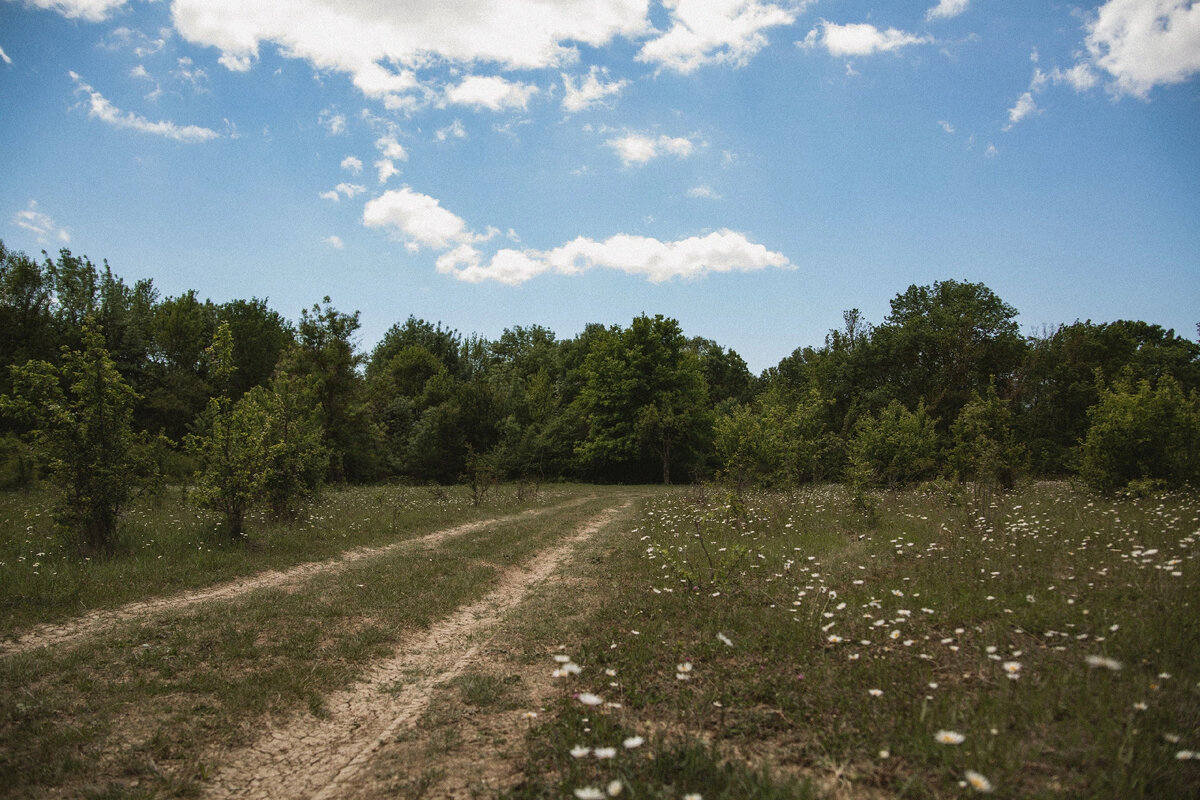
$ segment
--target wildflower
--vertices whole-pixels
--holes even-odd
[[[884,749],[879,751],[879,759],[887,759],[890,757],[890,753],[888,749]]]
[[[689,662],[684,662],[677,665],[676,670],[680,673],[688,673],[692,671],[693,665]]]
[[[839,643],[843,641],[842,637],[836,634],[832,634],[827,637],[827,641],[834,644]]]
[[[622,782],[618,779],[614,779],[607,785],[607,793],[609,797],[615,797],[619,795],[623,788]]]
[[[538,713],[534,711],[529,711],[524,713],[524,718],[529,719],[537,719]]]
[[[733,645],[732,641],[724,634],[718,631],[717,637],[722,643],[731,648]]]
[[[610,759],[616,756],[616,747],[604,747],[602,748],[595,748],[593,751],[593,756],[598,759]]]
[[[943,730],[939,730],[934,735],[935,741],[942,744],[955,745],[961,744],[965,739],[964,735],[955,731]]]
[[[596,787],[587,786],[589,787],[578,788],[573,791],[574,796],[580,800],[602,800],[606,797],[603,791]]]
[[[623,747],[626,749],[634,749],[640,746],[644,743],[644,738],[640,736],[627,737],[623,742]]]
[[[688,793],[683,796],[683,800],[702,800],[702,795],[699,793]]]
[[[585,757],[591,752],[590,748],[583,745],[577,745],[569,751],[571,756],[577,759]]]
[[[1118,661],[1108,657],[1096,655],[1088,655],[1085,662],[1092,668],[1104,667],[1112,671],[1117,671],[1121,670],[1123,665]]]
[[[1136,702],[1133,706],[1135,710],[1143,711],[1147,710],[1148,706],[1145,702]]]
[[[993,791],[993,787],[989,780],[981,774],[972,770],[967,770],[965,774],[966,779],[972,788],[981,793],[989,793]]]
[[[874,697],[879,697],[883,695],[883,691],[877,688],[873,688],[868,690],[869,694]]]
[[[1014,680],[1019,679],[1022,666],[1020,662],[1012,661],[1008,661],[1003,663],[1003,668],[1009,678]]]
[[[1176,753],[1175,758],[1178,760],[1194,760],[1198,758],[1196,751],[1186,750],[1181,750]]]
[[[599,705],[604,702],[602,698],[594,694],[585,692],[576,696],[578,700],[585,705],[594,706]]]
[[[554,654],[553,659],[557,662],[563,664],[567,663],[571,661],[571,656],[564,654]]]

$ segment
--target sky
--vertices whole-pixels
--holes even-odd
[[[591,322],[625,325],[642,312],[676,318],[687,336],[704,336],[738,352],[757,374],[801,346],[819,346],[851,307],[876,324],[906,287],[950,279],[983,283],[1017,310],[1025,334],[1077,320],[1142,319],[1195,340],[1200,319],[1200,5],[1187,0],[922,0],[157,0],[0,0],[0,240],[32,255],[64,249],[107,263],[128,283],[149,277],[164,298],[193,289],[216,302],[257,296],[291,320],[327,295],[338,310],[361,313],[360,345],[368,351],[390,326],[411,315],[492,339],[514,326],[542,325],[569,339]]]

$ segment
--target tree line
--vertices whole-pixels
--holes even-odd
[[[359,314],[338,311],[327,297],[290,321],[258,298],[215,303],[190,292],[163,298],[148,279],[129,286],[109,268],[64,250],[37,260],[0,244],[0,483],[18,487],[48,475],[61,488],[63,522],[102,546],[116,512],[139,488],[167,481],[194,486],[196,501],[222,513],[231,533],[238,535],[247,509],[263,504],[279,515],[293,513],[325,483],[396,481],[449,483],[466,480],[479,492],[501,478],[529,483],[561,479],[632,483],[725,479],[741,485],[792,486],[802,482],[844,480],[863,489],[945,478],[1003,487],[1022,476],[1079,475],[1099,489],[1180,485],[1200,478],[1200,344],[1141,321],[1074,322],[1031,336],[1020,335],[1014,309],[981,284],[950,280],[909,288],[894,298],[887,318],[873,325],[851,309],[820,346],[802,347],[756,377],[737,353],[709,339],[686,337],[674,319],[641,315],[627,326],[591,324],[568,340],[539,325],[509,328],[493,341],[413,317],[392,326],[369,353],[359,348]]]

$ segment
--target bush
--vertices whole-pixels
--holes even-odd
[[[882,485],[893,488],[918,482],[935,476],[937,472],[939,444],[935,420],[928,416],[923,402],[913,411],[909,411],[898,401],[893,400],[878,416],[866,416],[860,419],[848,444],[849,462],[846,479],[853,485],[860,488],[864,485]]]
[[[1167,488],[1200,481],[1200,399],[1194,391],[1187,397],[1171,375],[1164,375],[1153,388],[1148,380],[1141,380],[1135,388],[1128,380],[1118,380],[1111,389],[1099,388],[1099,403],[1089,409],[1089,429],[1081,448],[1080,475],[1089,486],[1104,492],[1113,492],[1135,482],[1144,486],[1146,481],[1161,481]]]

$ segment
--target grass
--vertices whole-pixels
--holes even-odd
[[[552,543],[563,529],[597,510],[604,501],[591,492],[579,503],[547,509],[534,524],[520,518],[507,519],[469,533],[444,548],[413,548],[358,562],[338,573],[314,577],[299,592],[265,588],[225,602],[204,604],[105,632],[74,647],[44,649],[0,657],[0,796],[37,796],[62,788],[118,796],[187,796],[197,793],[219,765],[219,752],[247,743],[261,728],[262,721],[305,710],[322,715],[323,697],[355,680],[373,660],[388,653],[407,632],[423,627],[487,593],[507,566]]]
[[[329,490],[309,514],[296,521],[277,521],[260,514],[247,520],[248,537],[232,542],[219,527],[218,517],[188,505],[177,488],[138,502],[123,518],[113,555],[82,554],[54,528],[49,492],[0,492],[0,636],[12,635],[35,623],[57,621],[94,609],[192,589],[270,569],[280,569],[304,562],[330,558],[351,547],[379,545],[412,538],[452,525],[520,511],[532,503],[517,501],[516,489],[495,491],[485,506],[472,506],[466,488],[383,486]],[[547,506],[575,490],[561,485],[546,488],[532,505]]]
[[[987,785],[997,797],[1169,798],[1200,795],[1200,761],[1183,756],[1200,749],[1199,497],[1188,493],[1138,499],[1100,498],[1066,483],[1030,485],[979,505],[954,487],[877,495],[864,514],[840,486],[735,497],[715,488],[636,491],[637,513],[588,541],[563,575],[540,586],[501,626],[486,659],[438,691],[423,763],[389,763],[398,796],[436,796],[444,761],[476,745],[460,732],[463,718],[505,740],[504,757],[518,759],[521,778],[505,795],[515,799],[608,795],[644,798],[964,797]],[[524,561],[629,490],[560,489],[582,502],[548,508],[535,519],[508,519],[461,535],[437,548],[414,548],[359,562],[288,591],[270,589],[117,628],[76,645],[0,657],[0,796],[168,797],[200,794],[224,753],[253,739],[266,721],[302,711],[322,715],[324,698],[352,682],[405,636],[486,594],[506,566]],[[132,546],[94,568],[133,578],[134,585],[96,591],[94,602],[116,604],[141,592],[172,592],[153,562],[173,559],[191,587],[263,568],[328,557],[346,547],[392,541],[517,508],[509,499],[482,510],[436,500],[427,490],[387,489],[334,493],[305,528],[256,528],[250,546],[223,548],[205,532],[154,533],[151,559]],[[22,570],[49,563],[36,536],[14,525],[3,561],[23,553]],[[2,514],[43,525],[31,500],[7,497]],[[55,618],[68,612],[52,602],[35,612],[10,599],[21,620]],[[186,552],[201,534],[213,551],[191,562]],[[39,585],[26,575],[24,593]]]
[[[564,696],[531,732],[525,782],[510,793],[515,798],[562,796],[618,780],[637,797],[672,798],[699,791],[704,797],[803,796],[814,790],[863,796],[956,797],[989,783],[998,797],[1180,797],[1200,794],[1200,763],[1175,756],[1200,747],[1200,623],[1195,556],[1200,539],[1200,504],[1192,494],[1119,502],[1090,496],[1066,484],[1043,484],[974,508],[965,498],[909,492],[879,496],[872,518],[854,512],[849,496],[836,486],[743,500],[685,491],[646,502],[640,524],[606,552],[582,599],[547,597],[566,621],[557,626],[535,611],[512,631],[527,658],[547,663],[546,642],[560,643],[583,671],[562,679]],[[570,756],[575,745],[617,748],[615,759]],[[634,734],[648,744],[625,752],[619,743]],[[574,698],[583,691],[603,699],[591,708]],[[961,734],[961,744],[942,744],[938,732]],[[689,763],[678,773],[663,765]]]

